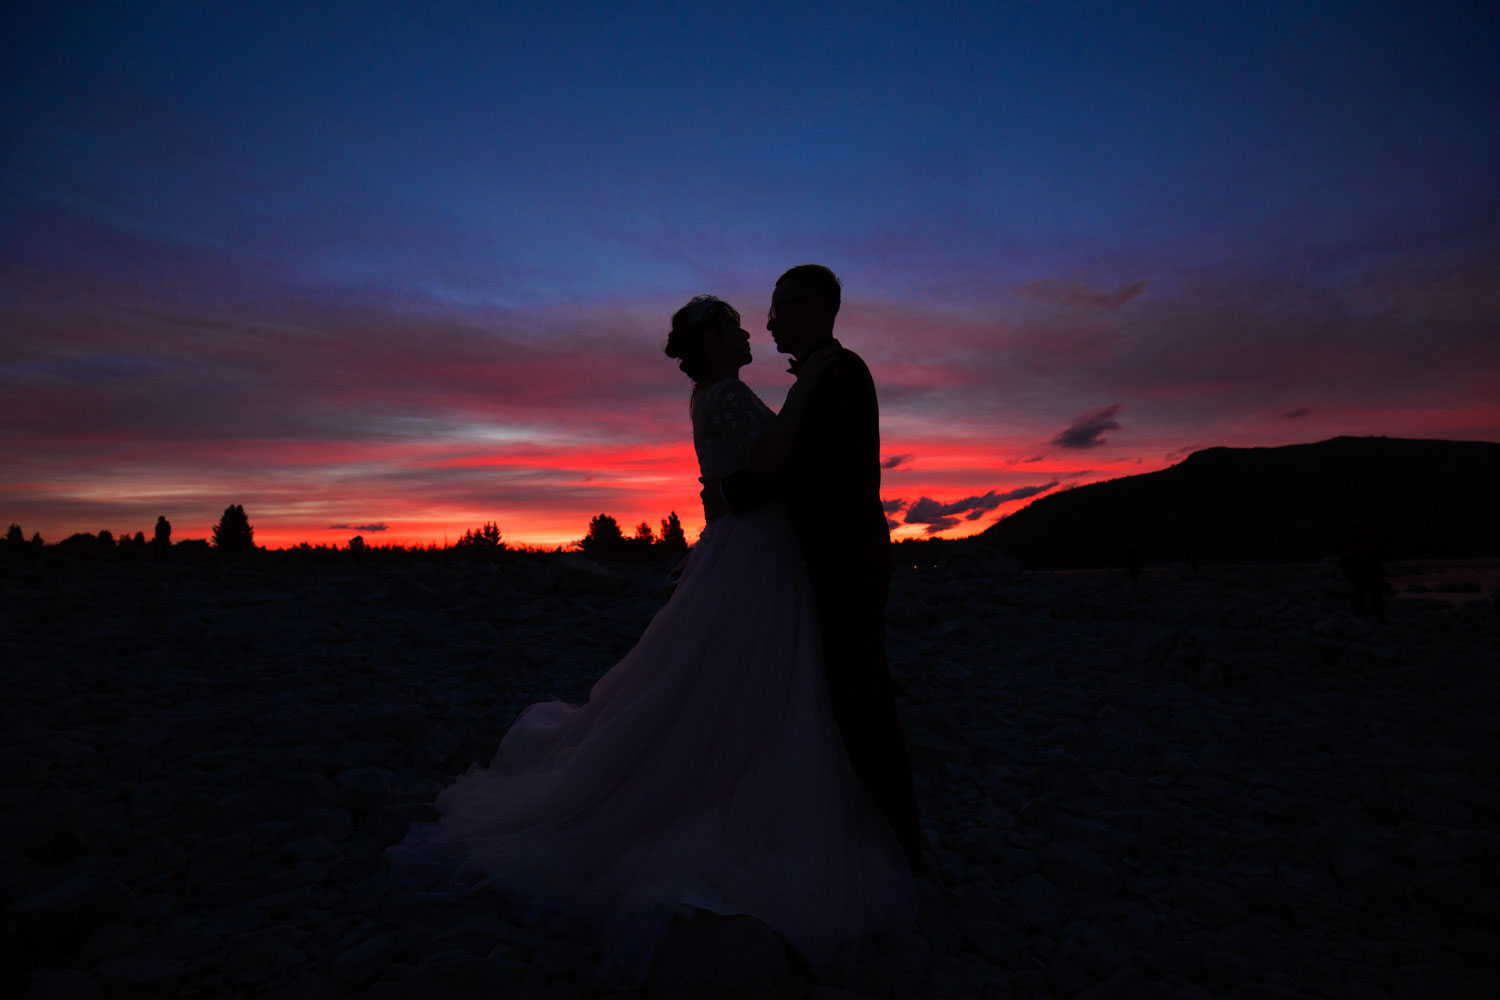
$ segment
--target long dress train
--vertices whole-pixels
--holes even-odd
[[[901,846],[849,767],[821,674],[816,614],[800,550],[779,503],[743,515],[722,517],[705,528],[676,589],[632,650],[594,685],[585,705],[545,702],[524,709],[506,733],[490,768],[473,767],[438,797],[439,822],[417,825],[390,854],[397,876],[428,888],[453,890],[488,883],[518,903],[536,924],[586,928],[603,954],[600,978],[625,985],[641,983],[673,914],[688,907],[756,917],[780,933],[822,975],[849,971],[861,937],[910,912],[913,886]],[[726,460],[739,460],[770,411],[736,378],[694,393],[694,437],[705,475],[723,475]]]

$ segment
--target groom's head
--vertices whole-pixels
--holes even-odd
[[[807,264],[789,269],[777,280],[766,325],[779,352],[795,355],[822,339],[831,336],[841,299],[841,282],[830,269],[821,265]]]

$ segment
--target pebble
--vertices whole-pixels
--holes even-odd
[[[906,935],[866,945],[852,982],[817,982],[774,934],[751,919],[704,916],[674,924],[642,991],[621,995],[596,980],[589,946],[515,925],[493,901],[412,900],[385,879],[383,853],[471,761],[488,761],[510,718],[543,696],[580,701],[665,600],[660,567],[609,568],[523,557],[502,564],[426,562],[190,564],[26,564],[0,578],[0,602],[17,626],[0,631],[9,691],[0,712],[0,798],[15,851],[0,874],[11,992],[30,997],[281,995],[295,997],[500,995],[559,999],[707,995],[848,1000],[858,997],[1228,997],[1482,995],[1500,946],[1494,881],[1500,870],[1493,760],[1500,759],[1500,615],[1493,595],[1454,603],[1403,597],[1384,624],[1350,615],[1338,591],[1301,568],[1204,569],[1202,575],[1036,574],[977,564],[899,572],[892,586],[889,650],[917,778],[925,847],[937,879],[918,882],[919,921]]]

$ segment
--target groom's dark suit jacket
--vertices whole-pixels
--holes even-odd
[[[915,871],[920,867],[920,839],[911,774],[885,652],[885,607],[892,568],[890,533],[879,495],[880,476],[878,404],[873,380],[862,358],[830,338],[806,352],[836,351],[825,364],[807,398],[795,442],[778,471],[767,476],[743,471],[727,478],[721,488],[730,511],[739,514],[779,495],[784,501],[805,556],[818,609],[830,700],[854,769],[890,821]]]

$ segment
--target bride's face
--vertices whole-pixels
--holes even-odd
[[[716,367],[737,368],[751,363],[750,335],[745,329],[725,326],[706,334],[705,339],[706,352]]]

